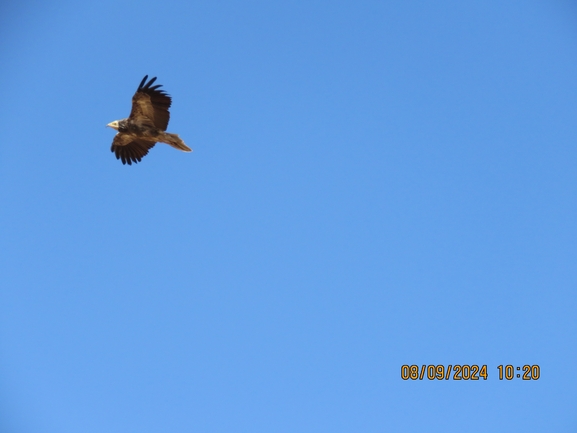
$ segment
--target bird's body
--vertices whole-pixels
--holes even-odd
[[[178,135],[166,132],[170,115],[169,110],[172,98],[163,91],[158,89],[161,85],[151,86],[156,81],[156,76],[146,83],[148,76],[145,76],[132,99],[132,110],[128,118],[111,122],[108,126],[118,131],[112,142],[111,150],[123,164],[130,164],[139,162],[157,142],[165,143],[175,148],[190,153],[190,148],[182,141]]]

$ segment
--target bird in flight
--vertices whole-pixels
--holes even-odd
[[[145,75],[132,99],[132,110],[128,118],[111,122],[107,126],[118,131],[113,140],[111,150],[122,163],[131,165],[140,161],[157,142],[165,143],[179,150],[186,152],[192,151],[177,134],[166,132],[170,116],[169,109],[171,105],[171,97],[162,90],[158,90],[162,85],[153,85],[157,77],[151,78],[147,83],[148,75]]]

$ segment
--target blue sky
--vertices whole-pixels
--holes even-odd
[[[577,295],[577,211],[577,7],[566,1],[407,1],[207,2],[10,2],[0,7],[0,129],[0,282],[0,430],[13,433],[132,432],[574,432],[577,427]],[[160,143],[137,165],[123,166],[109,150],[114,131],[104,125],[129,114],[132,95],[145,73],[155,77],[174,98],[168,131],[178,133],[195,152],[186,155]],[[400,372],[402,365],[488,365],[487,381],[403,381]],[[497,365],[540,365],[539,381],[499,380]]]

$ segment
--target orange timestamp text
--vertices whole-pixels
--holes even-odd
[[[401,365],[401,378],[404,380],[421,380],[425,379],[434,380],[488,380],[488,372],[487,365],[430,365],[425,364],[420,366],[416,365]],[[499,380],[505,380],[510,381],[514,379],[531,380],[538,380],[541,375],[541,370],[539,365],[529,365],[517,366],[509,364],[497,366],[498,376]]]

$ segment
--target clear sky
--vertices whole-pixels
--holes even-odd
[[[0,7],[0,431],[12,433],[303,432],[576,432],[577,424],[577,7],[565,0],[404,1],[170,1],[9,2]],[[129,115],[132,94],[145,74],[155,76],[173,98],[169,131],[179,134],[195,152],[186,154],[159,143],[138,165],[123,166],[109,150],[115,132],[104,125]],[[487,365],[488,380],[402,380],[401,365]],[[498,380],[498,365],[539,365],[539,380]]]

